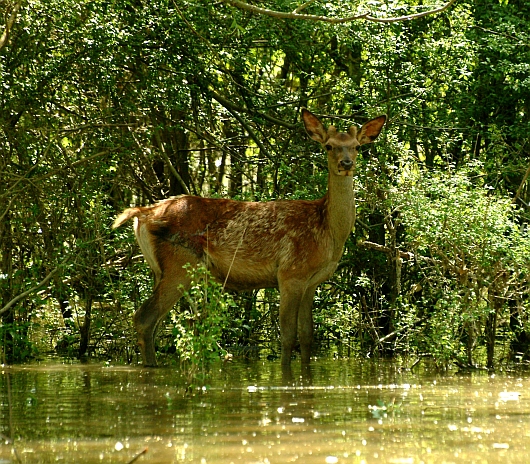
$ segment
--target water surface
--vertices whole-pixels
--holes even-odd
[[[441,375],[426,369],[412,372],[394,364],[351,360],[316,360],[307,372],[294,361],[291,375],[282,371],[278,362],[260,361],[219,364],[213,368],[207,381],[189,391],[177,368],[148,369],[98,364],[66,364],[48,363],[2,368],[0,372],[1,417],[0,428],[3,438],[0,448],[0,464],[11,462],[36,463],[129,463],[137,456],[136,463],[322,463],[517,463],[530,462],[530,375],[493,375],[482,372],[467,374],[452,373]]]

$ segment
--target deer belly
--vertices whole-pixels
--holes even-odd
[[[210,261],[208,267],[215,278],[220,282],[224,284],[227,289],[240,291],[264,288],[278,288],[277,273],[274,265],[263,263],[254,263],[250,261],[245,262],[237,259],[230,263],[217,263]]]

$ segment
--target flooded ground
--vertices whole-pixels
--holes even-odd
[[[350,360],[316,360],[307,373],[294,361],[292,375],[282,372],[278,362],[260,361],[230,363],[216,366],[206,384],[187,393],[177,368],[144,369],[139,367],[116,367],[99,364],[43,364],[2,368],[0,378],[2,444],[0,448],[0,463],[98,463],[181,463],[364,463],[530,463],[530,375],[494,375],[483,373],[439,375],[421,368],[412,372],[392,364]]]

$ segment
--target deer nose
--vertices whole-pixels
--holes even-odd
[[[350,159],[344,159],[340,161],[340,163],[341,167],[346,170],[351,170],[351,169],[353,166],[353,161]]]

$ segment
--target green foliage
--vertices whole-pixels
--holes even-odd
[[[423,173],[409,189],[404,196],[402,210],[403,220],[408,228],[411,246],[433,255],[446,256],[447,265],[457,267],[462,270],[493,267],[500,260],[510,259],[512,242],[520,237],[519,228],[514,221],[515,214],[513,202],[510,198],[491,195],[492,188],[487,185],[474,185],[470,176],[477,177],[477,170],[474,165],[471,171],[461,170],[455,173]]]
[[[203,374],[211,362],[221,359],[229,360],[232,356],[227,350],[222,340],[233,340],[239,338],[242,328],[240,319],[234,317],[234,310],[238,307],[229,293],[224,293],[222,284],[214,280],[207,268],[200,266],[193,268],[187,265],[187,271],[192,281],[190,289],[185,292],[180,305],[180,310],[172,312],[171,316],[174,340],[181,366],[190,381]]]
[[[485,345],[506,347],[506,357],[525,357],[530,347],[528,308],[529,137],[530,129],[530,5],[526,0],[458,2],[445,12],[416,20],[385,23],[354,21],[339,25],[306,21],[285,21],[240,10],[225,3],[178,1],[29,0],[22,3],[0,57],[0,298],[3,307],[58,267],[53,279],[2,314],[5,356],[13,362],[45,350],[31,338],[44,329],[51,345],[60,344],[73,356],[86,341],[86,353],[132,361],[137,356],[129,317],[150,292],[149,272],[129,231],[108,231],[116,212],[131,204],[145,204],[187,191],[196,194],[259,200],[321,197],[326,191],[326,162],[318,146],[308,139],[299,122],[299,109],[304,105],[341,130],[384,112],[390,119],[375,147],[364,147],[358,161],[358,222],[336,275],[319,290],[315,304],[318,341],[338,353],[435,354],[446,362],[455,356],[471,358]],[[222,332],[223,343],[277,343],[276,295],[235,297],[244,310],[245,334]],[[310,1],[303,10],[310,14],[345,16],[357,8],[377,16],[398,16],[426,8],[399,1],[386,3],[338,1],[332,5]],[[273,10],[292,11],[304,2],[270,0],[264,4]],[[415,259],[396,265],[395,251],[414,251]],[[0,1],[4,9],[0,31],[4,30],[13,5]],[[365,241],[384,248],[363,247]]]
[[[469,169],[453,173],[422,173],[417,179],[409,179],[408,189],[396,199],[400,204],[401,216],[407,237],[407,248],[414,251],[421,279],[414,288],[421,296],[420,304],[424,313],[429,314],[428,324],[420,334],[427,339],[429,350],[446,359],[463,354],[471,364],[475,348],[489,344],[495,345],[496,339],[487,339],[488,324],[496,324],[489,329],[496,329],[497,320],[504,320],[506,325],[514,308],[522,308],[521,295],[530,284],[530,238],[526,227],[521,228],[516,208],[510,198],[493,195],[491,187],[480,182],[481,165],[473,164]]]

